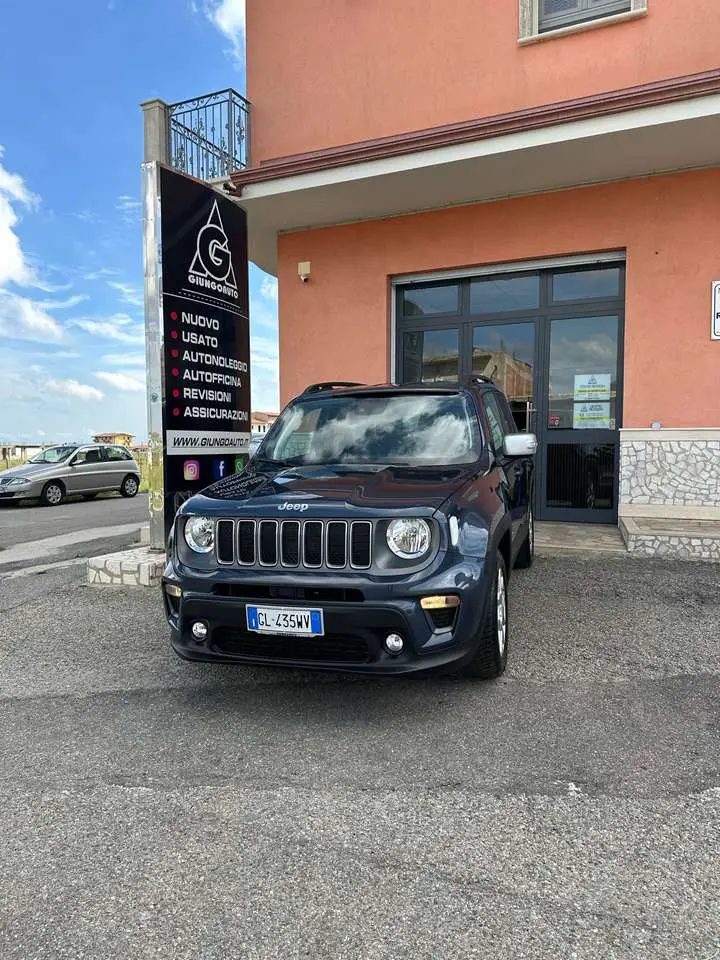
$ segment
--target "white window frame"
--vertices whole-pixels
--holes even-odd
[[[519,43],[524,44],[537,42],[586,30],[599,28],[643,16],[647,15],[649,0],[631,0],[630,10],[613,14],[600,14],[594,18],[577,23],[546,30],[541,33],[539,29],[539,16],[540,4],[539,0],[519,0]]]

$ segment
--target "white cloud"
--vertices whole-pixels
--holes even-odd
[[[139,225],[140,221],[140,217],[141,201],[128,195],[121,195],[117,199],[115,208],[120,215],[124,223],[132,226]]]
[[[59,341],[63,335],[63,330],[57,322],[46,310],[43,305],[25,297],[0,289],[0,336],[12,339],[36,341],[40,342]]]
[[[14,205],[32,209],[40,200],[30,192],[20,176],[10,172],[0,163],[0,337],[11,339],[45,342],[61,340],[64,331],[49,311],[71,307],[86,299],[85,295],[75,295],[60,301],[38,301],[21,293],[9,290],[6,285],[22,288],[35,287],[49,293],[64,289],[39,278],[36,266],[24,253],[15,229],[19,219]],[[0,146],[0,161],[4,154]]]
[[[118,272],[117,270],[108,268],[100,268],[95,270],[89,271],[83,275],[83,279],[87,281],[96,281],[109,276],[116,276]]]
[[[245,19],[246,9],[245,0],[209,0],[205,4],[204,8],[206,15],[214,25],[231,43],[231,55],[239,65],[244,63],[245,55],[244,47],[245,35]]]
[[[88,295],[81,294],[77,294],[69,297],[64,300],[56,301],[41,301],[38,305],[44,308],[57,310],[70,308],[89,299]]]
[[[93,211],[87,209],[74,212],[70,215],[76,219],[88,223],[101,223],[102,221],[98,214]]]
[[[102,357],[102,363],[112,366],[129,367],[144,367],[146,363],[146,358],[144,353],[138,352],[130,352],[119,354],[107,354]]]
[[[135,321],[126,314],[115,314],[107,317],[87,317],[74,319],[69,322],[68,326],[76,327],[83,330],[91,335],[117,341],[127,344],[143,344],[145,339],[144,325]]]
[[[143,373],[129,373],[101,371],[94,374],[97,378],[121,391],[128,392],[143,392],[145,389],[145,378]]]
[[[276,340],[266,337],[253,335],[251,338],[251,363],[253,371],[257,369],[262,369],[277,376],[279,356],[278,344]]]
[[[143,293],[136,287],[130,284],[117,281],[107,281],[109,287],[120,293],[120,300],[134,306],[143,306],[144,302]]]
[[[269,276],[265,276],[262,281],[260,291],[262,297],[274,304],[278,304],[278,282],[276,278]]]
[[[30,192],[19,175],[8,172],[0,162],[0,286],[11,282],[20,286],[30,286],[35,280],[35,273],[22,250],[19,238],[15,232],[18,216],[13,207],[12,202],[25,207],[33,207],[38,201]],[[0,161],[2,161],[4,151],[0,146]]]
[[[102,392],[94,387],[80,383],[73,379],[63,379],[61,380],[50,378],[43,382],[45,390],[64,396],[75,398],[88,401],[93,400],[98,401],[103,399],[104,395]]]

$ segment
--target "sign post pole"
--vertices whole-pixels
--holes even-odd
[[[162,358],[163,348],[161,213],[159,185],[159,166],[156,161],[142,163],[143,236],[147,399],[148,439],[147,478],[149,487],[150,549],[164,552],[166,548],[165,523],[163,390],[164,382]]]

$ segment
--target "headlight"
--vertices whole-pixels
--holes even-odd
[[[211,552],[214,546],[215,536],[215,521],[206,517],[196,516],[188,519],[184,528],[184,534],[185,540],[190,549],[197,553],[204,554]]]
[[[426,553],[430,547],[431,537],[430,525],[423,519],[398,519],[392,521],[388,527],[386,536],[388,545],[391,551],[397,556],[404,559],[417,559]]]
[[[30,484],[31,480],[27,478],[17,477],[13,477],[8,481],[8,485],[18,486]]]

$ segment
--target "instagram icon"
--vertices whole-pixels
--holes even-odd
[[[197,481],[200,477],[200,464],[198,460],[186,460],[183,465],[183,477],[185,481]]]

